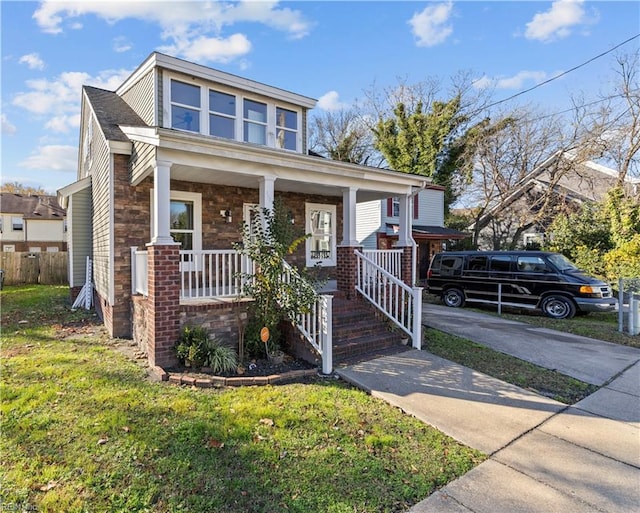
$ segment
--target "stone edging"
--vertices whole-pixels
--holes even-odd
[[[294,382],[304,378],[318,376],[318,369],[311,369],[297,370],[266,376],[254,376],[228,377],[212,376],[209,378],[197,378],[181,373],[169,373],[160,367],[157,366],[149,368],[149,372],[152,378],[157,381],[165,381],[170,384],[179,385],[186,385],[201,388],[261,385],[278,384]]]

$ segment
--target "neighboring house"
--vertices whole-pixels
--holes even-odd
[[[416,281],[421,281],[425,279],[428,266],[432,256],[446,248],[448,241],[465,239],[470,234],[444,227],[444,186],[430,185],[420,191],[413,197],[411,213],[412,237],[417,246],[415,258]],[[362,203],[357,205],[357,240],[366,249],[390,249],[397,244],[398,238],[400,215],[399,197],[391,197],[383,200]]]
[[[591,161],[578,162],[569,154],[557,153],[545,161],[509,190],[509,194],[480,214],[474,223],[469,226],[469,232],[474,233],[479,249],[510,249],[507,247],[513,240],[515,248],[524,248],[544,242],[547,228],[556,216],[575,211],[585,202],[594,202],[602,200],[608,191],[617,184],[618,174],[615,170]],[[640,179],[627,176],[624,185],[632,194],[640,195]]]
[[[47,195],[25,195],[13,193],[0,193],[0,245],[3,252],[55,252],[67,250],[66,211],[60,206],[56,197]]]
[[[307,116],[317,101],[307,97],[159,53],[152,53],[115,92],[85,86],[82,91],[78,181],[58,191],[69,216],[70,287],[76,295],[85,282],[85,261],[92,258],[95,305],[112,337],[133,337],[147,354],[151,365],[169,365],[175,361],[172,349],[182,325],[198,322],[222,337],[237,337],[236,298],[240,289],[234,274],[241,266],[232,245],[241,240],[241,222],[248,220],[254,205],[271,209],[277,197],[290,212],[292,222],[312,235],[289,262],[297,266],[320,267],[346,299],[356,297],[359,241],[356,233],[358,204],[390,197],[399,197],[399,236],[397,245],[402,251],[402,280],[410,283],[413,254],[409,215],[412,195],[429,183],[424,177],[329,160],[307,154]]]

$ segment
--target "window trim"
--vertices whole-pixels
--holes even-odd
[[[277,104],[274,105],[275,112],[275,135],[274,146],[278,149],[289,151],[297,152],[299,147],[299,128],[301,121],[300,116],[300,112],[285,107]],[[295,114],[296,118],[296,125],[295,129],[288,127],[286,125],[279,125],[278,120],[278,109]],[[278,135],[281,130],[294,135],[295,143],[295,147],[291,149],[284,146],[280,146],[278,142]]]
[[[193,203],[194,226],[193,231],[193,251],[202,251],[202,194],[184,191],[172,190],[171,189],[169,201],[188,201]],[[154,220],[153,216],[154,206],[154,191],[153,187],[150,191],[151,196],[150,211],[150,233],[154,234]]]
[[[337,252],[336,231],[337,227],[336,206],[331,204],[305,203],[305,222],[306,232],[312,235],[307,238],[305,246],[305,254],[307,267],[318,265],[322,267],[327,267],[336,266],[337,258]],[[314,210],[324,210],[330,213],[332,219],[330,237],[330,257],[325,259],[315,259],[311,257],[312,242],[314,238],[313,230],[311,224],[311,212]]]
[[[25,222],[23,217],[16,216],[12,216],[11,219],[11,223],[12,231],[17,232],[24,232],[24,226]],[[19,225],[17,229],[16,226]]]

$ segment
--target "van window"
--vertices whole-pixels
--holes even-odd
[[[490,259],[490,271],[506,272],[510,272],[511,257],[504,255],[499,255],[497,256],[492,256]]]
[[[460,256],[442,256],[441,263],[441,275],[446,276],[456,275],[460,274],[462,266],[463,258]]]
[[[521,272],[544,272],[548,270],[547,266],[542,258],[537,256],[519,256],[517,259],[517,270]]]
[[[482,271],[486,270],[487,266],[487,262],[488,258],[485,256],[470,256],[468,260],[468,270],[475,271]]]

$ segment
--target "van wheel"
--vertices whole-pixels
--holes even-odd
[[[545,298],[542,303],[541,308],[543,313],[550,318],[561,319],[571,319],[576,313],[576,308],[573,302],[569,299],[563,296],[557,295],[553,295]]]
[[[442,299],[445,305],[451,307],[463,307],[465,303],[465,299],[464,294],[460,289],[452,288],[447,290],[443,294]]]

